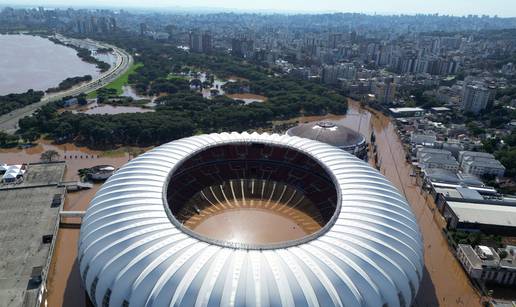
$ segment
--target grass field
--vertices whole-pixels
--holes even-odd
[[[129,76],[130,75],[135,72],[136,69],[143,66],[143,63],[134,63],[126,72],[110,83],[103,87],[106,88],[114,89],[117,91],[117,95],[121,95],[123,92],[122,87],[128,84],[128,80]],[[87,96],[88,99],[96,98],[96,91],[89,93]]]

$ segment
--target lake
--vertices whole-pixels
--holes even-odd
[[[0,95],[5,95],[11,93],[22,93],[29,89],[42,90],[57,86],[60,82],[69,77],[88,75],[95,77],[100,74],[95,65],[84,62],[78,57],[74,49],[60,45],[55,44],[47,39],[38,36],[22,35],[0,35]]]

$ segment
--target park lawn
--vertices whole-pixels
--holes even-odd
[[[131,67],[123,74],[105,86],[103,87],[106,88],[114,89],[117,91],[117,95],[121,95],[123,92],[123,86],[127,85],[129,76],[130,75],[135,72],[138,68],[143,66],[143,63],[133,63]],[[96,91],[93,91],[87,95],[87,98],[90,99],[96,98]]]

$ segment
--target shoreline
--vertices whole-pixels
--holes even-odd
[[[116,79],[131,67],[133,60],[132,56],[127,52],[121,49],[102,42],[94,41],[87,41],[91,44],[97,44],[98,47],[111,48],[114,50],[114,54],[116,58],[116,63],[105,72],[94,78],[89,82],[77,85],[68,90],[45,95],[40,101],[12,111],[6,114],[0,116],[0,130],[9,134],[13,134],[18,128],[18,120],[31,114],[40,107],[50,102],[59,100],[67,96],[75,96],[81,93],[89,93],[103,87]]]

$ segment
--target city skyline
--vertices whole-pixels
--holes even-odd
[[[265,0],[258,3],[252,3],[233,0],[226,0],[215,3],[207,0],[197,0],[189,1],[186,5],[183,1],[169,0],[149,0],[144,3],[134,0],[114,0],[102,1],[98,0],[84,1],[80,0],[71,4],[61,0],[47,0],[35,2],[34,0],[22,0],[15,3],[8,1],[0,1],[0,5],[31,6],[54,6],[77,7],[107,7],[153,9],[157,8],[175,10],[228,11],[264,12],[303,13],[354,12],[359,13],[388,15],[395,14],[433,14],[463,16],[472,15],[484,15],[504,17],[516,17],[516,4],[509,0],[495,0],[491,1],[477,0],[456,0],[452,2],[444,0],[422,1],[394,0],[387,2],[375,0],[351,1],[325,0],[326,1],[298,3],[292,0],[283,1],[279,3],[271,0]]]

